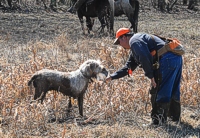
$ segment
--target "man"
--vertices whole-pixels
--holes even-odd
[[[78,12],[78,10],[86,0],[78,0],[74,3],[73,4],[67,11],[71,13],[76,13],[77,10]]]
[[[151,111],[152,124],[156,125],[164,123],[167,121],[167,115],[174,121],[179,121],[181,109],[180,104],[180,84],[182,69],[182,57],[172,53],[173,52],[167,52],[158,57],[158,49],[164,46],[165,42],[157,36],[144,33],[138,33],[134,34],[127,28],[120,28],[116,33],[116,38],[113,45],[119,45],[126,49],[130,49],[131,51],[129,58],[124,67],[116,72],[110,75],[106,80],[106,82],[126,76],[130,70],[134,71],[139,64],[144,70],[145,74],[151,81],[152,87],[150,91],[151,96],[152,112]]]

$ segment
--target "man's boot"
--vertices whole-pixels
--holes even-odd
[[[168,117],[169,117],[173,120],[171,121],[175,121],[175,122],[180,120],[181,110],[181,108],[180,101],[175,101],[177,100],[172,99],[170,103],[169,112],[168,113]]]
[[[152,123],[154,125],[158,125],[159,123],[159,121],[155,119],[157,115],[157,111],[156,100],[156,89],[155,88],[151,88],[150,92],[151,96],[151,101],[152,109],[151,113]]]
[[[152,110],[151,119],[152,117],[152,123],[155,125],[160,125],[166,122],[167,120],[167,116],[169,108],[169,103],[157,103],[153,106],[155,106]]]

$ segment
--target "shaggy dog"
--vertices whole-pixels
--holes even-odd
[[[78,100],[79,113],[82,117],[83,115],[83,97],[86,91],[91,78],[104,79],[108,76],[108,71],[101,65],[100,61],[94,60],[88,60],[83,63],[76,71],[68,72],[63,72],[52,70],[44,69],[39,71],[34,74],[28,83],[29,87],[33,82],[33,86],[35,87],[35,91],[34,100],[41,100],[42,103],[47,93],[47,92],[51,90],[55,90],[60,92],[67,96],[71,97],[79,99]],[[70,98],[69,102],[68,107],[71,107],[71,98]]]

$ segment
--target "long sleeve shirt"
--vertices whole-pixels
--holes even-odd
[[[151,79],[151,78],[155,77],[153,75],[153,58],[151,54],[151,53],[153,50],[157,50],[162,47],[165,43],[165,42],[156,36],[152,35],[147,34],[143,33],[139,33],[135,34],[130,38],[129,43],[131,50],[129,58],[126,63],[124,67],[121,69],[110,75],[112,79],[117,79],[125,76],[128,75],[128,69],[131,69],[133,72],[139,64],[140,65],[141,65],[145,73],[145,77],[146,76]],[[153,36],[153,40],[152,37],[152,36]]]

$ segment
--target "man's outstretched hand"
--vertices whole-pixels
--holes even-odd
[[[151,85],[155,88],[156,88],[156,84],[157,85],[154,78],[152,78],[151,81]]]
[[[106,81],[107,84],[109,82],[113,79],[111,77],[107,77],[105,81]]]

